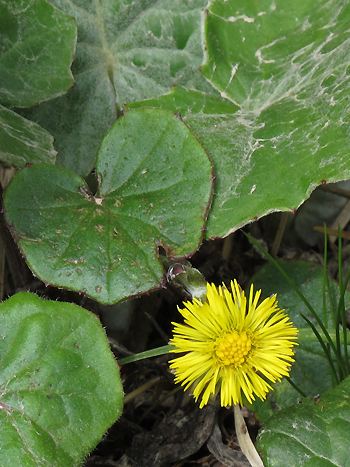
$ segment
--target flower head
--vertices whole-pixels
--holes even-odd
[[[184,324],[174,323],[173,339],[169,342],[174,346],[173,353],[185,353],[170,361],[170,367],[175,374],[175,382],[180,383],[186,390],[191,388],[196,401],[200,398],[200,408],[208,403],[210,396],[220,393],[221,406],[228,406],[243,402],[243,394],[250,403],[257,397],[263,400],[272,388],[269,382],[273,383],[288,375],[294,358],[293,348],[296,344],[297,330],[285,312],[278,307],[276,294],[258,303],[261,291],[255,293],[251,285],[248,302],[245,294],[236,281],[233,281],[229,290],[225,285],[217,287],[212,284],[207,284],[207,294],[204,304],[197,299],[184,303],[184,308],[178,309],[184,318]]]

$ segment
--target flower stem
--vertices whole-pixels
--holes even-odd
[[[237,437],[239,445],[244,455],[245,455],[252,467],[265,467],[251,439],[243,416],[239,405],[234,405],[234,409],[235,427]]]
[[[150,358],[162,355],[169,353],[173,349],[173,345],[164,345],[166,346],[159,347],[132,355],[119,359],[118,360],[119,365],[123,365],[134,362],[149,358]]]

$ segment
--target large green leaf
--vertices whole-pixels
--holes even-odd
[[[131,2],[127,0],[82,0],[74,3],[68,0],[53,0],[53,3],[76,18],[78,29],[77,56],[73,68],[76,84],[70,93],[54,102],[40,106],[32,116],[55,136],[60,163],[85,176],[94,166],[97,152],[103,136],[117,116],[117,108],[129,101],[157,96],[167,91],[175,84],[186,84],[204,89],[209,87],[198,71],[202,58],[200,39],[200,29],[201,9],[207,4],[206,0],[142,0]]]
[[[141,293],[160,285],[163,271],[156,249],[161,244],[171,256],[184,256],[194,251],[200,243],[211,189],[211,166],[206,154],[184,124],[167,111],[144,110],[130,112],[116,122],[102,143],[97,162],[99,187],[97,196],[90,194],[83,179],[64,168],[48,166],[35,166],[21,171],[13,180],[6,193],[5,204],[7,219],[14,229],[19,243],[32,270],[42,279],[52,284],[84,292],[99,301],[106,303],[116,302],[129,296]]]
[[[197,136],[213,160],[217,175],[216,194],[208,222],[208,237],[225,236],[248,222],[272,211],[294,209],[308,196],[315,186],[323,182],[350,178],[350,142],[349,133],[350,65],[348,24],[350,20],[350,5],[339,0],[323,1],[297,0],[290,4],[283,1],[214,0],[210,5],[205,24],[205,39],[208,59],[202,70],[206,77],[220,94],[214,106],[213,98],[191,90],[177,89],[162,98],[137,104],[158,106],[181,112],[186,122]]]
[[[336,466],[343,467],[349,466],[350,401],[350,376],[338,386],[316,401],[305,400],[302,404],[289,408],[270,419],[260,433],[258,441],[258,449],[262,454],[265,467],[305,466],[324,467],[332,467]]]
[[[0,105],[0,160],[3,164],[21,168],[28,164],[39,162],[55,163],[56,152],[53,147],[53,137],[45,130],[38,125],[24,118]]]
[[[61,12],[44,0],[0,0],[0,102],[14,107],[28,107],[43,101],[64,94],[74,81],[70,71],[76,40],[76,27],[74,19]]]
[[[32,467],[43,466],[79,466],[86,455],[92,450],[108,428],[122,414],[123,392],[116,362],[108,347],[106,336],[98,320],[90,313],[76,305],[43,300],[33,294],[20,293],[0,304],[0,385],[1,389],[0,416],[0,464],[5,467],[20,466]]]

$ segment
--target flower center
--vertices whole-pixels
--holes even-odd
[[[220,364],[226,366],[231,365],[238,366],[242,365],[245,361],[248,354],[252,346],[251,341],[246,332],[239,333],[235,331],[229,333],[218,339],[217,339],[215,347],[215,353],[218,360]]]

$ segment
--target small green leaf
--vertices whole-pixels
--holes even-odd
[[[164,270],[158,257],[157,249],[161,244],[171,256],[185,256],[196,250],[202,238],[202,231],[211,190],[211,165],[204,151],[183,123],[168,112],[151,110],[129,112],[117,121],[102,143],[97,163],[99,188],[96,196],[91,195],[83,179],[64,168],[49,166],[34,166],[19,172],[8,187],[5,198],[5,206],[7,219],[14,229],[20,246],[32,270],[43,280],[51,284],[83,292],[103,303],[112,303],[160,286]]]
[[[343,467],[349,465],[350,402],[350,376],[335,388],[329,391],[317,401],[304,400],[303,403],[280,412],[275,416],[271,418],[261,431],[258,440],[258,448],[262,455],[265,467],[283,467],[290,465],[297,467],[312,466],[332,467],[336,466]]]
[[[44,0],[0,0],[0,102],[7,105],[17,107],[29,107],[41,102],[63,94],[73,84],[73,79],[70,69],[76,44],[76,27],[74,19],[61,12]]]
[[[6,165],[21,168],[27,164],[31,164],[39,162],[55,163],[56,152],[53,147],[53,137],[45,130],[38,125],[24,118],[0,105],[0,161]]]
[[[216,191],[208,221],[207,237],[224,236],[253,220],[273,211],[297,208],[323,180],[330,182],[350,178],[349,110],[350,106],[350,65],[348,24],[350,20],[350,6],[337,0],[327,2],[296,0],[290,5],[282,0],[263,0],[258,2],[243,0],[215,0],[210,2],[205,24],[206,63],[203,67],[204,75],[219,94],[216,105],[212,104],[214,96],[199,98],[199,93],[175,89],[171,95],[137,104],[162,107],[181,112],[186,122],[213,160],[216,172]]]
[[[108,347],[106,336],[99,322],[94,315],[74,304],[42,300],[34,294],[20,293],[0,304],[0,384],[1,390],[0,413],[0,464],[5,467],[18,465],[34,467],[47,465],[61,467],[80,465],[86,455],[94,448],[105,432],[121,414],[123,399],[123,392],[116,362]]]
[[[183,84],[209,90],[209,85],[198,71],[203,58],[200,33],[201,8],[205,7],[207,0],[142,0],[130,2],[129,0],[82,0],[78,3],[67,0],[53,0],[54,4],[76,19],[78,26],[77,56],[72,69],[77,82],[70,93],[54,102],[45,104],[36,109],[32,117],[54,135],[59,153],[58,161],[67,167],[82,175],[87,175],[94,167],[99,146],[103,137],[117,116],[117,109],[127,102],[157,96],[166,92],[175,84]]]

